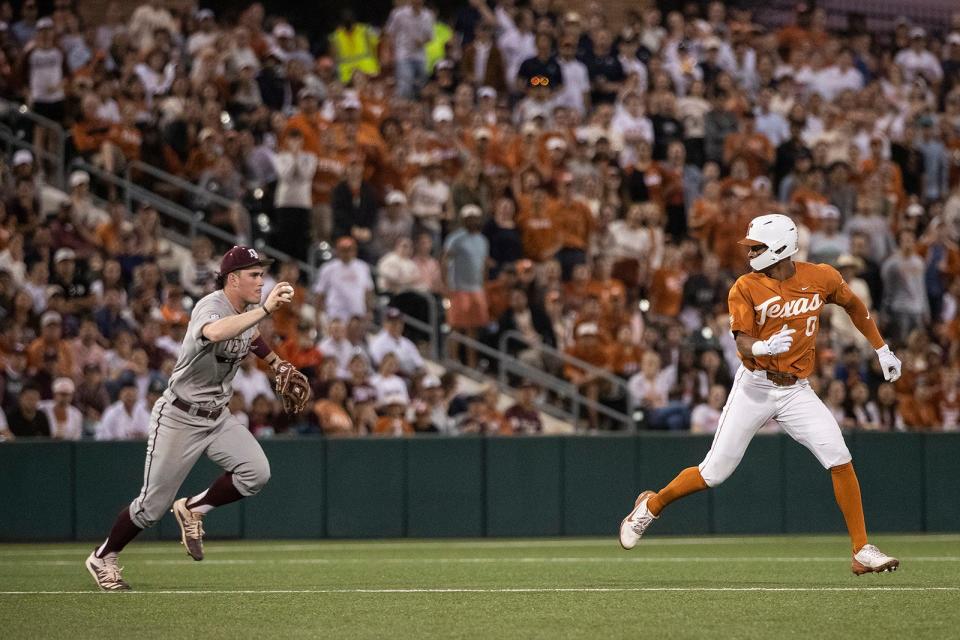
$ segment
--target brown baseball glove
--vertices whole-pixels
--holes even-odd
[[[311,389],[307,378],[289,362],[281,361],[274,371],[274,390],[282,402],[285,413],[290,414],[298,414],[304,411],[311,396]]]

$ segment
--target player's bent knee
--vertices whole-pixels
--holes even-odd
[[[713,488],[723,483],[732,473],[733,469],[729,469],[713,464],[699,467],[701,476],[708,487]]]
[[[237,485],[241,492],[248,496],[255,495],[266,485],[270,478],[271,474],[269,463],[265,457],[263,457],[257,460],[253,460],[243,464],[234,471],[234,478]]]

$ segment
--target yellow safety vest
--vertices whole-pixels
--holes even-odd
[[[425,47],[427,70],[428,74],[433,72],[434,66],[438,62],[446,57],[446,52],[445,48],[446,44],[453,36],[453,32],[451,28],[444,23],[436,20],[434,29],[433,38],[429,41]]]
[[[350,32],[341,27],[337,28],[331,37],[332,48],[338,64],[338,70],[341,82],[347,84],[351,79],[356,69],[371,77],[379,74],[380,70],[377,54],[378,35],[367,25],[357,23]]]

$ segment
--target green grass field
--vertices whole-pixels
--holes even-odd
[[[83,566],[90,544],[0,545],[0,635],[5,638],[252,638],[742,638],[960,638],[960,535],[877,536],[874,543],[903,561],[900,572],[856,577],[850,571],[847,539],[839,536],[731,538],[648,538],[632,552],[621,551],[615,539],[316,542],[207,541],[205,561],[193,563],[176,543],[135,543],[121,556],[133,593],[99,593]]]

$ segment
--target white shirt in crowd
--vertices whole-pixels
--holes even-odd
[[[656,408],[666,405],[669,400],[669,393],[676,381],[676,369],[674,365],[668,365],[658,373],[653,380],[648,379],[643,372],[633,375],[628,381],[628,391],[634,403],[639,406],[644,406],[651,404]]]
[[[275,156],[274,163],[278,178],[275,200],[275,206],[308,209],[312,206],[312,186],[313,178],[317,168],[317,158],[314,154],[302,151],[295,154],[285,150]]]
[[[417,288],[420,283],[420,270],[416,262],[410,258],[402,256],[392,250],[383,256],[377,263],[377,270],[379,287],[381,291],[396,293]]]
[[[392,10],[388,18],[384,31],[393,38],[395,56],[397,60],[405,60],[412,59],[425,60],[425,44],[430,41],[433,36],[434,24],[434,13],[424,7],[417,13],[411,6],[402,6]]]
[[[662,229],[650,227],[631,228],[624,220],[611,222],[610,231],[612,243],[608,250],[608,255],[615,259],[629,259],[641,256],[648,256],[650,268],[659,268],[662,259],[663,241],[663,233]]]
[[[941,64],[930,51],[924,50],[918,53],[911,48],[906,48],[897,53],[894,59],[895,63],[903,69],[905,81],[911,82],[921,73],[928,82],[932,81],[937,82],[941,80],[943,76]]]
[[[716,432],[721,414],[721,410],[716,409],[705,402],[694,407],[691,414],[691,433],[714,433]]]
[[[819,93],[826,101],[832,101],[837,95],[846,90],[858,91],[863,88],[864,82],[863,76],[856,68],[850,67],[844,71],[834,65],[814,73],[811,79],[810,87],[814,92]]]
[[[64,421],[57,420],[54,410],[55,401],[51,400],[46,400],[39,403],[39,408],[47,417],[49,422],[51,437],[55,439],[70,440],[78,440],[82,437],[83,419],[82,413],[78,408],[71,405],[67,405],[67,414]]]
[[[250,407],[253,401],[257,396],[262,394],[272,398],[274,393],[269,380],[266,374],[255,366],[251,367],[248,372],[242,365],[237,371],[233,380],[233,387],[236,393],[239,393],[243,397],[246,408]]]
[[[379,364],[386,355],[391,352],[396,355],[399,367],[402,372],[408,375],[419,369],[423,368],[424,364],[423,358],[412,341],[402,335],[398,338],[394,337],[384,328],[369,341],[369,351],[375,365],[379,366]]]
[[[586,112],[585,96],[591,88],[588,70],[584,64],[575,58],[567,60],[558,57],[557,61],[560,67],[563,80],[563,85],[555,97],[555,104],[561,104],[576,111],[582,115]]]
[[[345,338],[338,340],[330,336],[328,336],[319,343],[318,347],[325,357],[334,358],[337,363],[337,376],[341,378],[349,378],[350,374],[348,368],[349,362],[354,353],[354,346],[349,340]]]
[[[449,186],[443,179],[433,180],[426,176],[417,176],[410,185],[409,199],[411,212],[417,217],[424,226],[431,230],[440,231],[440,220],[447,202],[452,194]]]
[[[100,423],[96,428],[95,439],[100,441],[107,440],[135,440],[147,438],[149,432],[150,416],[144,402],[137,402],[134,406],[131,414],[120,400],[106,407]]]
[[[384,376],[379,374],[375,374],[370,377],[370,384],[376,391],[376,399],[378,404],[386,398],[399,395],[403,397],[405,403],[409,403],[409,397],[406,384],[403,379],[396,375]]]
[[[361,260],[353,259],[348,265],[336,257],[321,266],[313,292],[325,296],[325,310],[328,318],[338,318],[346,321],[355,315],[363,315],[367,312],[366,300],[367,292],[375,289],[369,265]]]
[[[33,102],[52,103],[63,101],[65,97],[63,84],[64,78],[63,71],[64,57],[62,51],[56,47],[42,49],[38,47],[31,51],[27,59],[27,63],[29,71],[29,80],[30,98]]]

